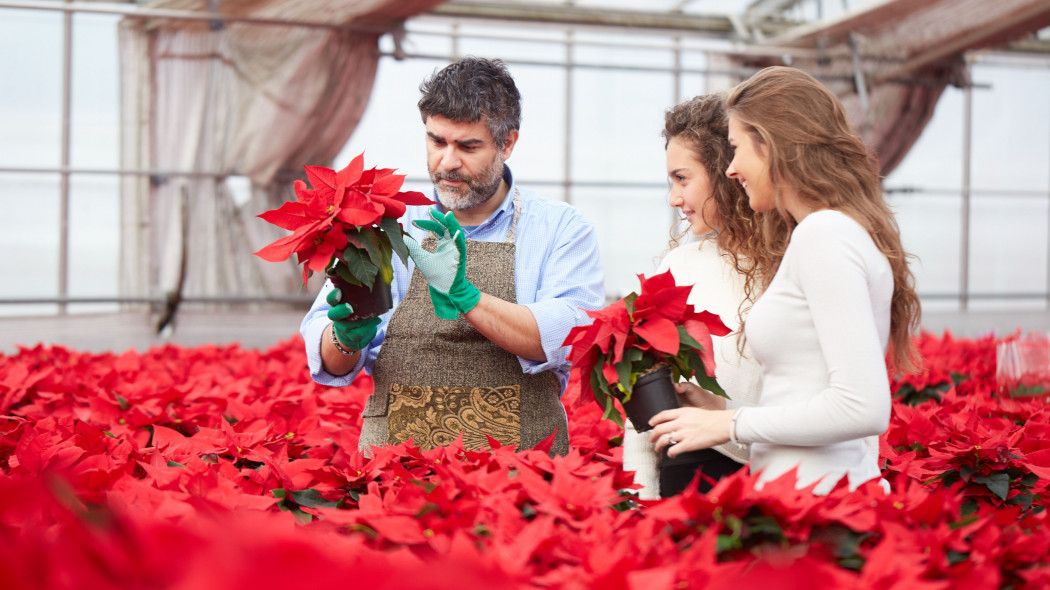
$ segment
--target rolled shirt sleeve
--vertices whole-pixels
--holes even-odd
[[[562,345],[571,328],[590,322],[585,310],[599,309],[604,301],[603,269],[600,260],[596,233],[592,225],[573,209],[564,206],[559,208],[560,223],[546,225],[554,240],[547,249],[548,255],[523,269],[523,260],[518,263],[519,285],[525,292],[518,295],[519,302],[529,308],[537,323],[547,360],[542,362],[519,358],[523,371],[530,374],[550,370],[558,373],[564,384],[568,373],[568,348]],[[532,301],[523,300],[530,294]]]

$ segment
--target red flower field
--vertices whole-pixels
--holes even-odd
[[[1045,396],[1012,397],[995,389],[995,339],[962,340],[926,334],[918,341],[926,366],[922,375],[892,380],[896,405],[881,451],[890,495],[873,484],[816,498],[785,477],[756,492],[747,473],[722,480],[708,496],[691,492],[671,500],[639,501],[632,492],[631,475],[622,470],[618,428],[593,404],[572,404],[579,391],[566,392],[573,452],[553,460],[541,451],[465,451],[460,447],[422,451],[407,445],[383,449],[367,460],[357,452],[359,414],[372,383],[365,376],[349,389],[326,388],[309,381],[301,340],[294,338],[262,352],[233,346],[159,347],[144,353],[88,354],[57,347],[24,348],[0,363],[0,589],[76,589],[497,588],[1004,588],[1050,588],[1050,533],[1045,506],[1050,475],[1050,413]]]

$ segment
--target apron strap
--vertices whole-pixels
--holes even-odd
[[[520,218],[521,204],[520,191],[515,186],[512,205],[513,207],[513,214],[512,223],[506,238],[505,243],[514,244],[516,237],[516,227]]]

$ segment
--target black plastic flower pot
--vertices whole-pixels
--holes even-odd
[[[638,378],[634,386],[629,401],[620,403],[637,431],[642,432],[650,430],[649,420],[661,411],[680,407],[677,394],[671,379],[671,370],[669,366],[664,366]]]
[[[335,287],[341,290],[341,302],[348,302],[354,311],[348,319],[352,320],[373,318],[383,314],[393,306],[393,302],[390,285],[383,280],[378,272],[372,287],[351,284],[334,273],[327,273],[327,277]]]

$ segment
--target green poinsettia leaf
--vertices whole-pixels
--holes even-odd
[[[352,285],[361,285],[361,283],[349,272],[344,264],[341,264],[334,267],[332,273],[348,283]]]
[[[628,400],[632,391],[632,364],[627,355],[626,354],[624,360],[614,364],[614,367],[618,376],[618,382],[624,385],[623,389],[625,390],[624,401]]]
[[[358,231],[348,233],[347,238],[349,243],[357,248],[366,252],[369,260],[377,268],[382,268],[384,261],[384,252],[381,244],[381,240],[376,230],[371,227],[362,227]]]
[[[642,360],[645,354],[643,351],[637,348],[625,349],[623,357],[625,360],[633,365]]]
[[[682,325],[676,326],[679,335],[681,348],[685,348],[703,350],[703,345],[690,335]]]
[[[672,381],[677,382],[684,376],[687,380],[694,372],[689,365],[687,357],[681,356],[669,357],[667,358],[672,370]]]
[[[390,284],[393,278],[393,268],[392,264],[393,252],[391,243],[384,234],[379,236],[378,244],[381,251],[381,257],[382,263],[379,267],[379,272],[383,280],[386,284]]]
[[[973,478],[974,482],[984,485],[990,491],[1001,500],[1006,500],[1010,489],[1010,476],[1006,473],[1001,472],[991,474],[987,476],[977,476]]]
[[[678,357],[682,361],[682,374],[686,379],[691,378],[694,374],[703,375],[707,375],[703,361],[698,352],[694,349],[689,349]]]
[[[614,402],[614,397],[610,395],[606,395],[602,403],[603,409],[604,409],[602,419],[610,419],[623,429],[624,425],[620,412],[618,411]]]
[[[633,292],[623,298],[624,303],[627,310],[630,315],[633,316],[635,312],[635,302],[638,297],[637,293]]]
[[[605,408],[603,414],[602,419],[611,419],[622,428],[624,425],[621,416],[614,403],[614,398],[610,396],[605,399]]]
[[[295,502],[301,506],[312,507],[322,506],[327,507],[334,507],[339,503],[334,501],[328,501],[323,499],[319,491],[315,489],[307,489],[290,492],[290,496]]]
[[[696,379],[699,385],[710,392],[723,398],[730,399],[728,395],[718,383],[715,378],[704,375],[697,374]]]
[[[592,390],[595,394],[597,400],[601,405],[603,398],[598,395],[600,394],[607,396],[610,394],[609,384],[600,368],[606,361],[606,356],[602,353],[598,353],[595,364],[596,370],[591,372],[591,380]]]
[[[1028,385],[1021,384],[1014,390],[1010,393],[1011,397],[1039,396],[1047,394],[1047,388],[1041,385],[1028,386]]]
[[[403,238],[403,230],[400,224],[396,219],[388,217],[383,217],[380,222],[380,226],[389,240],[389,243],[392,249],[406,266],[408,262],[408,251]]]
[[[600,369],[591,372],[590,377],[591,388],[596,401],[603,410],[602,419],[610,419],[622,427],[623,425],[621,417],[614,404],[614,398],[610,390],[610,386],[604,375]],[[603,353],[598,353],[596,360],[596,367],[600,367],[606,362],[607,358]]]
[[[599,372],[595,372],[591,374],[591,388],[596,400],[600,405],[604,406],[604,400],[608,395],[608,390],[607,385]]]
[[[349,244],[343,253],[343,264],[336,266],[336,273],[345,280],[354,284],[370,286],[374,283],[379,267],[371,261],[369,253],[365,250]]]

